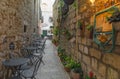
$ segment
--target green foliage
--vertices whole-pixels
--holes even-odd
[[[86,29],[87,27],[87,30],[92,30],[93,26],[94,25],[89,25],[91,24],[87,25]]]
[[[75,0],[73,4],[72,5],[76,10],[78,6],[77,4],[77,0]]]
[[[72,63],[72,59],[70,57],[66,57],[65,60],[64,66],[70,68],[72,68],[72,64],[70,63]]]
[[[77,73],[81,73],[82,72],[81,65],[80,63],[74,62],[72,67],[73,71]]]
[[[78,22],[78,28],[82,29],[80,28],[82,28],[82,23],[79,19]]]
[[[52,43],[56,45],[60,44],[59,43],[59,40],[57,39],[52,39]]]
[[[81,65],[82,64],[78,63],[70,57],[65,54],[65,49],[64,49],[59,46],[57,50],[60,57],[60,59],[64,60],[62,62],[64,66],[70,68],[70,69],[74,69],[76,73],[77,72],[80,72],[81,70]]]
[[[64,52],[64,49],[60,46],[59,45],[57,49],[58,53]]]
[[[67,30],[69,29],[62,29],[61,32],[61,34],[64,34],[66,36],[67,40],[70,40],[72,37],[71,33]]]
[[[64,1],[62,0],[60,0],[60,7],[63,7],[64,5]]]
[[[65,60],[65,67],[68,67],[72,69],[81,68],[81,65],[75,61],[71,58],[70,57],[66,57]]]
[[[75,62],[73,63],[72,64],[72,69],[78,68],[82,68],[81,67],[80,63]]]
[[[109,14],[113,15],[118,12],[120,12],[120,10],[116,7],[113,8],[106,12],[110,13]]]
[[[67,40],[70,40],[72,37],[71,33],[66,29],[65,28],[65,32],[64,30]]]
[[[58,50],[57,48],[58,54],[61,60],[62,59],[64,61],[66,60],[64,59],[68,56],[65,55],[65,49],[61,48],[61,46],[58,46]]]
[[[59,34],[59,30],[56,26],[53,30],[53,34],[56,36],[60,35]]]

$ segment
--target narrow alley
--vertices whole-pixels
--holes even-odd
[[[47,39],[45,49],[45,53],[43,57],[44,65],[42,63],[38,72],[38,75],[35,77],[38,79],[70,79],[68,73],[65,71],[63,66],[57,54],[57,49],[52,43],[49,39],[48,41]]]
[[[120,0],[0,0],[0,79],[120,79]]]

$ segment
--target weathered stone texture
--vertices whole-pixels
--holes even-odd
[[[15,46],[15,50],[14,51],[17,57],[19,55],[19,51],[23,43],[26,42],[26,43],[30,41],[30,38],[29,40],[25,40],[26,37],[31,38],[30,36],[33,32],[33,28],[35,28],[34,25],[37,26],[36,21],[34,17],[34,0],[0,0],[0,52],[4,54],[0,54],[0,62],[6,58],[8,57],[8,53],[10,52],[9,47],[10,42],[14,42]],[[0,63],[0,76],[4,74],[2,74],[1,75],[2,71],[4,71]],[[25,34],[24,31],[24,25],[28,26],[27,27],[27,30]]]
[[[89,39],[87,39],[87,46],[92,46],[93,40]]]
[[[94,70],[98,70],[98,61],[94,58],[92,58],[91,62],[91,66]]]
[[[98,72],[99,72],[101,76],[105,78],[106,76],[106,67],[107,69],[106,65],[102,64],[104,63],[99,63]]]
[[[87,41],[87,39],[85,38],[83,39],[82,40],[82,44],[86,45]]]
[[[120,26],[119,28],[120,22],[113,24],[116,30],[117,32],[118,30],[116,37],[116,46],[115,50],[111,53],[103,53],[100,48],[97,44],[93,42],[93,35],[92,30],[90,33],[90,30],[86,29],[87,25],[92,24],[93,24],[93,15],[97,12],[111,6],[113,4],[111,4],[112,2],[110,1],[115,1],[115,3],[116,3],[120,2],[120,0],[95,0],[94,6],[93,7],[90,1],[91,0],[78,0],[78,15],[77,12],[77,8],[73,7],[73,5],[70,5],[69,8],[68,16],[64,19],[67,19],[62,23],[63,28],[62,29],[66,28],[69,29],[73,36],[76,37],[76,44],[70,49],[72,49],[71,54],[73,58],[79,58],[78,60],[80,61],[83,69],[84,73],[89,73],[89,71],[93,71],[94,73],[97,77],[97,79],[120,79],[118,76],[120,69],[120,45]],[[82,27],[83,30],[78,29],[77,23],[78,21],[76,20],[80,20],[82,23],[83,24]],[[69,43],[68,42],[68,41],[64,41],[63,44]],[[75,51],[79,51],[79,54],[75,53]],[[110,68],[112,69],[108,69],[108,66],[112,67]],[[111,74],[112,71],[113,77],[109,74]],[[78,44],[78,50],[76,49],[77,47]],[[65,39],[61,38],[63,39],[61,40],[67,40]],[[112,70],[111,71],[111,72],[108,71]],[[86,36],[81,36],[84,35]],[[119,71],[116,71],[117,70]]]
[[[90,55],[98,59],[102,58],[101,57],[101,52],[93,48],[91,48],[90,51]]]
[[[89,67],[90,65],[90,60],[91,60],[89,56],[83,55],[83,62],[85,62]]]
[[[120,56],[116,55],[117,54],[113,54],[107,53],[109,54],[105,54],[103,58],[103,62],[110,65],[115,68],[119,70],[120,70],[120,62],[119,64],[120,60]]]
[[[88,54],[89,50],[88,47],[84,47],[84,53],[87,54]]]
[[[107,79],[119,79],[119,75],[120,73],[119,73],[111,68],[108,68],[108,70]]]
[[[79,50],[83,52],[84,48],[84,46],[83,45],[79,45]]]

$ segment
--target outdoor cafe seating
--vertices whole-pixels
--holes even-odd
[[[12,70],[12,74],[10,78],[6,78],[9,79],[25,79],[29,78],[31,79],[35,78],[35,77],[37,74],[37,72],[39,68],[41,63],[45,64],[44,63],[42,59],[43,57],[43,53],[45,46],[45,44],[46,40],[43,41],[42,44],[38,44],[42,42],[40,41],[36,41],[38,40],[34,41],[29,45],[21,48],[21,52],[20,50],[21,55],[20,57],[16,57],[12,56],[12,58],[8,59],[4,61],[3,60],[3,65],[7,68],[11,70]],[[41,46],[43,48],[38,48]]]

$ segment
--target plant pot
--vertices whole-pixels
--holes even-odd
[[[56,43],[55,42],[55,46],[58,46],[60,44]]]
[[[72,79],[83,79],[83,72],[82,71],[78,72],[77,72],[73,69],[72,69],[70,74]]]
[[[73,0],[64,0],[65,3],[69,5],[70,5],[75,1]]]
[[[64,67],[64,69],[68,72],[70,72],[72,70],[68,67]]]
[[[61,62],[63,62],[65,61],[61,58],[60,57]]]
[[[76,73],[72,71],[71,74],[71,78],[74,79],[81,79],[80,76],[80,74],[78,73]]]

